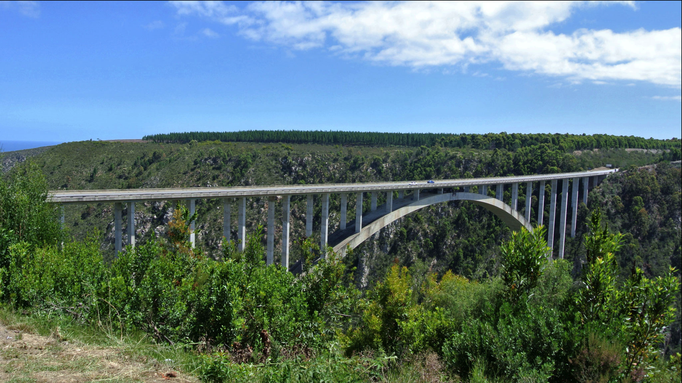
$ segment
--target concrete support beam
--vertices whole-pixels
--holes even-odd
[[[470,187],[469,186],[465,186],[463,189],[464,192],[467,193],[470,191]]]
[[[483,185],[479,186],[479,193],[483,195],[487,196],[487,185]]]
[[[388,191],[386,197],[386,213],[388,213],[392,212],[393,208],[393,191]]]
[[[589,177],[584,177],[582,178],[583,188],[583,195],[582,202],[585,204],[587,204],[588,200],[589,186]]]
[[[341,231],[346,229],[347,217],[347,193],[342,193],[341,196],[340,218],[340,227]]]
[[[195,234],[195,224],[196,226],[195,220],[191,220],[190,225],[190,239],[191,247],[194,248],[195,246],[196,235]],[[195,209],[196,199],[190,199],[188,200],[189,210],[189,214],[191,218],[195,213]]]
[[[222,200],[223,202],[223,228],[224,246],[230,241],[231,229],[231,198],[226,198]]]
[[[558,187],[557,180],[552,180],[551,183],[550,206],[550,212],[548,228],[548,246],[550,249],[550,257],[553,250],[554,242],[554,235],[556,218],[555,213],[556,215],[557,188]]]
[[[512,186],[512,190],[511,207],[513,211],[517,211],[518,199],[518,183],[513,183]]]
[[[134,249],[136,241],[135,234],[135,202],[128,202],[127,207],[127,224],[128,240],[128,244]]]
[[[571,200],[572,206],[571,205],[572,210],[571,229],[571,238],[575,238],[576,229],[577,223],[578,197],[578,195],[580,178],[573,178],[572,187],[572,196]]]
[[[328,240],[328,234],[329,212],[329,206],[330,194],[326,193],[322,195],[321,227],[320,230],[321,235],[320,242],[321,255],[324,259],[326,255],[326,251]]]
[[[361,192],[357,193],[356,206],[355,232],[355,233],[359,233],[361,231],[362,227],[363,198],[363,193]],[[417,200],[418,198],[418,193],[417,195]]]
[[[60,207],[60,226],[63,231],[65,228],[65,208],[63,204],[61,204]],[[61,249],[63,250],[64,246],[64,244],[63,239],[60,244]]]
[[[533,189],[532,182],[527,182],[526,185],[526,192],[525,213],[525,219],[530,222],[531,208],[532,197],[532,193]]]
[[[414,201],[418,201],[420,198],[420,189],[415,189],[414,192],[413,199]]]
[[[282,267],[288,270],[289,264],[289,245],[290,223],[290,203],[291,195],[283,196],[282,209],[282,248],[281,263]]]
[[[371,195],[371,211],[375,211],[377,208],[377,194],[376,192],[372,192]]]
[[[568,205],[568,199],[569,179],[562,179],[562,190],[560,224],[559,230],[560,232],[559,252],[558,256],[560,260],[564,258],[565,243],[566,231],[567,209]]]
[[[245,250],[246,240],[246,236],[245,223],[246,219],[245,215],[246,205],[246,197],[241,197],[238,202],[238,239],[239,241],[238,250],[243,252]]]
[[[540,184],[539,188],[538,203],[538,220],[537,218],[538,225],[543,225],[544,221],[544,214],[545,192],[545,181],[541,181]]]
[[[442,188],[438,189],[437,194],[443,194],[444,190],[445,189]]]
[[[404,192],[403,190],[399,190],[398,193],[398,199],[403,199],[404,197]]]
[[[499,184],[497,185],[496,186],[496,198],[499,200],[503,201],[504,195],[504,184]]]
[[[274,233],[275,229],[274,224],[275,213],[276,197],[270,197],[268,200],[268,211],[267,232],[266,265],[272,265],[274,262]]]
[[[118,253],[122,251],[122,203],[114,203],[114,219],[115,241],[115,254],[118,258]]]
[[[313,204],[314,200],[313,199],[313,195],[308,194],[310,195],[307,195],[307,202],[306,225],[306,238],[308,238],[312,236],[313,224],[313,209],[314,205]]]

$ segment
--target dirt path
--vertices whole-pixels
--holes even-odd
[[[196,378],[183,374],[162,363],[143,357],[128,356],[123,350],[115,347],[100,347],[87,345],[77,341],[64,339],[58,330],[50,336],[35,335],[30,328],[24,325],[14,325],[6,326],[0,323],[0,382],[56,382],[61,383],[101,381],[116,382],[199,382]]]

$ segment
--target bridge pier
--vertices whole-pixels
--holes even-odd
[[[347,217],[347,194],[342,192],[341,196],[340,217],[340,227],[341,231],[346,229]]]
[[[127,211],[127,225],[128,239],[128,243],[133,249],[135,246],[135,219],[134,221],[135,213],[135,202],[128,202]]]
[[[190,223],[190,243],[192,248],[195,248],[195,242],[196,238],[195,233],[195,221],[193,218]],[[189,213],[191,219],[195,212],[195,209],[196,199],[190,199],[188,200],[189,208]]]
[[[231,208],[231,198],[226,198],[222,199],[223,205],[223,232],[224,242],[223,246],[226,246],[230,242]]]
[[[565,243],[566,231],[567,209],[568,203],[568,199],[569,179],[564,178],[566,179],[562,179],[562,190],[561,207],[561,211],[559,233],[560,237],[559,248],[559,252],[558,256],[560,260],[564,258]]]
[[[313,195],[309,194],[308,196],[307,194],[307,203],[306,224],[306,238],[308,238],[312,236],[313,224]]]
[[[267,232],[266,265],[272,265],[274,262],[274,230],[275,232],[274,223],[275,207],[276,201],[276,197],[268,197],[268,215]]]
[[[513,183],[512,186],[512,195],[511,206],[512,210],[517,211],[518,199],[518,183]]]
[[[403,190],[399,190],[398,193],[398,199],[401,199],[401,201],[404,197],[404,192]]]
[[[115,245],[115,256],[118,257],[118,255],[122,250],[122,205],[119,201],[114,204],[114,219],[115,241],[114,239]]]
[[[326,251],[328,240],[328,234],[329,212],[329,206],[330,194],[326,193],[322,195],[322,201],[321,224],[321,228],[320,249],[322,258],[326,258]]]
[[[377,208],[377,194],[376,192],[372,192],[371,195],[371,211],[375,211]]]
[[[551,180],[550,208],[550,212],[548,228],[548,245],[550,249],[550,256],[552,256],[553,249],[554,243],[554,234],[556,223],[556,219],[555,215],[556,213],[557,191],[558,184],[557,180]]]
[[[572,200],[571,198],[572,206],[572,211],[571,234],[571,238],[575,238],[577,223],[578,198],[579,186],[580,178],[573,178],[572,185]]]
[[[485,196],[487,196],[487,185],[483,185],[479,186],[479,193]]]
[[[246,203],[246,197],[240,197],[238,204],[238,237],[239,243],[238,248],[242,253],[245,249],[246,241],[246,234],[245,223],[246,219],[245,215]]]
[[[355,233],[359,233],[361,231],[362,227],[363,198],[363,194],[364,193],[361,192],[357,193],[356,206],[355,232]]]
[[[544,211],[545,189],[545,181],[541,181],[540,184],[539,188],[538,203],[538,220],[537,218],[538,225],[543,225],[544,219]]]
[[[281,264],[287,271],[289,266],[289,245],[290,223],[290,202],[291,196],[289,195],[285,195],[283,200],[282,209],[282,218],[283,222],[282,233],[282,247]]]
[[[496,187],[496,198],[501,201],[503,201],[504,197],[504,184],[497,184]]]
[[[392,212],[393,208],[393,191],[388,191],[386,197],[386,208],[385,206],[386,213],[388,213]]]
[[[414,192],[413,199],[414,201],[418,201],[420,198],[420,189],[415,189]]]
[[[525,213],[525,218],[529,223],[530,221],[531,210],[532,196],[532,190],[533,192],[532,182],[527,182],[526,185],[526,192]]]

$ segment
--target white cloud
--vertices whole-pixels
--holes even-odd
[[[154,30],[161,29],[165,27],[165,25],[162,21],[158,20],[156,20],[144,26],[146,29],[150,30]]]
[[[590,3],[545,2],[481,2],[442,2],[432,3],[410,2],[386,3],[270,2],[252,3],[242,9],[219,2],[172,2],[181,16],[196,15],[227,25],[237,26],[239,33],[249,39],[281,45],[294,50],[325,49],[343,57],[354,57],[378,63],[422,68],[436,66],[461,66],[489,62],[499,62],[505,69],[565,78],[570,82],[627,80],[681,87],[681,28],[649,31],[641,30],[618,33],[608,30],[579,30],[569,34],[556,34],[549,28],[568,19],[577,8],[605,5]],[[634,3],[625,2],[629,6],[636,10]]]
[[[653,96],[652,99],[658,100],[671,101],[682,101],[682,96]]]
[[[0,1],[0,8],[9,9],[15,9],[20,13],[24,15],[29,17],[36,18],[40,16],[40,7],[38,2],[34,1]]]
[[[215,38],[219,37],[219,34],[215,32],[208,28],[206,28],[201,31],[201,33],[205,36],[211,38]]]

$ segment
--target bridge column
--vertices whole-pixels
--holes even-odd
[[[513,211],[516,211],[517,210],[518,200],[518,183],[513,183],[512,186],[512,194],[511,207]]]
[[[556,211],[557,189],[557,180],[551,180],[550,208],[550,212],[548,230],[548,245],[550,249],[550,257],[552,254],[554,243],[554,236],[556,217],[555,218]]]
[[[538,225],[543,225],[544,219],[544,212],[545,190],[545,181],[541,181],[540,183],[539,190],[538,212],[538,220],[537,218]]]
[[[525,214],[525,218],[529,223],[530,221],[532,196],[533,189],[532,184],[532,183],[533,182],[527,182],[526,185],[526,193]]]
[[[377,208],[377,194],[376,192],[372,192],[371,195],[371,211],[375,211]]]
[[[414,201],[418,201],[420,198],[420,189],[415,189],[414,192],[413,199]]]
[[[571,233],[571,238],[575,238],[575,235],[577,223],[578,197],[579,187],[580,178],[573,178],[572,189],[572,197],[571,201],[572,205],[572,210]]]
[[[591,187],[596,188],[594,187],[598,186],[599,181],[599,177],[598,176],[594,176],[590,178],[592,178],[592,184],[593,186]]]
[[[291,195],[284,196],[282,207],[282,218],[283,222],[282,229],[282,248],[281,263],[285,270],[288,270],[289,264],[289,244],[290,222],[290,203]]]
[[[238,248],[242,253],[245,249],[246,242],[245,217],[246,201],[246,197],[240,197],[238,204],[238,236],[239,244]]]
[[[391,213],[393,209],[393,191],[388,191],[386,197],[386,213]]]
[[[589,186],[589,177],[584,177],[582,178],[583,188],[583,203],[586,204],[587,204],[588,200]]]
[[[226,198],[222,200],[223,204],[223,236],[225,239],[224,247],[230,241],[231,221],[231,198]]]
[[[190,221],[190,239],[191,247],[194,248],[195,246],[195,220]],[[186,201],[188,201],[189,209],[189,214],[191,218],[194,215],[195,211],[195,206],[196,200],[194,199],[190,199]]]
[[[307,194],[307,203],[306,224],[306,238],[308,238],[312,236],[313,224],[313,195],[309,194],[308,196]]]
[[[467,193],[470,192],[470,188],[469,186],[465,186],[463,189],[463,191]]]
[[[562,179],[562,191],[560,225],[559,229],[560,231],[559,253],[558,255],[560,259],[564,259],[564,257],[566,230],[567,208],[568,204],[568,199],[569,179]]]
[[[403,199],[404,197],[404,192],[403,190],[399,190],[398,193],[398,199]]]
[[[268,197],[268,211],[267,234],[267,244],[266,261],[266,265],[272,265],[274,262],[274,230],[275,232],[274,223],[276,197]]]
[[[363,207],[362,209],[363,201],[363,194],[364,193],[361,192],[357,193],[356,206],[355,232],[355,233],[359,233],[361,231],[362,227],[362,217]],[[418,193],[417,195],[417,200],[418,198]]]
[[[115,245],[115,256],[118,257],[118,253],[122,251],[122,208],[122,203],[116,202],[114,205],[114,215]]]
[[[497,185],[496,186],[496,198],[499,200],[503,201],[504,195],[504,184],[499,184]]]
[[[479,191],[481,195],[487,196],[487,185],[483,185],[479,186]]]
[[[62,232],[65,228],[65,208],[64,204],[60,204],[60,227],[62,230]],[[63,238],[62,236],[62,240],[60,244],[61,250],[65,249],[64,248],[64,245]]]
[[[443,194],[444,190],[445,189],[442,188],[438,189],[437,194]]]
[[[346,228],[347,214],[347,194],[342,192],[341,196],[340,219],[340,228],[341,230],[345,230]]]
[[[326,251],[328,240],[328,234],[329,212],[329,206],[330,194],[326,193],[322,195],[322,201],[321,224],[321,234],[320,245],[321,255],[324,259],[326,255]]]
[[[135,203],[131,201],[132,202],[128,202],[127,221],[128,240],[128,244],[134,249],[136,241],[135,234]]]

